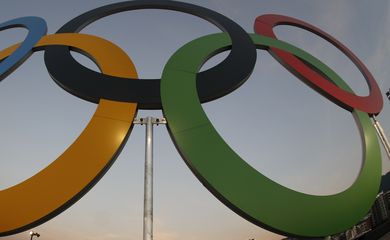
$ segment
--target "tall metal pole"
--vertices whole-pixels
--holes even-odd
[[[160,124],[166,124],[166,120],[163,118],[160,119],[158,118],[147,117],[147,118],[134,119],[134,124],[146,124],[145,152],[145,161],[144,184],[144,210],[143,233],[143,240],[153,240],[153,125],[155,124],[159,125]]]
[[[146,137],[145,141],[146,146],[145,153],[145,166],[144,187],[144,227],[143,232],[144,240],[153,240],[153,125],[151,117],[147,117],[146,130]]]
[[[374,122],[374,124],[373,124],[381,141],[383,145],[389,160],[390,160],[390,145],[388,140],[385,134],[383,129],[380,124],[377,120],[375,116],[372,116],[372,118]]]

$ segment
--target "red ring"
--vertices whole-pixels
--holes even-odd
[[[268,14],[257,17],[254,25],[256,33],[277,39],[277,38],[273,31],[273,28],[278,25],[290,25],[304,29],[321,37],[331,43],[346,55],[355,65],[363,75],[369,87],[370,92],[368,96],[359,96],[341,89],[292,54],[276,48],[272,47],[268,49],[272,56],[290,71],[299,76],[302,76],[304,81],[310,86],[336,104],[350,111],[357,109],[372,114],[379,114],[383,106],[383,101],[379,87],[374,78],[364,64],[345,46],[337,40],[322,30],[312,25],[297,19],[286,16],[271,14]]]

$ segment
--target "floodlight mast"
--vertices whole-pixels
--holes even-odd
[[[380,140],[381,141],[388,158],[390,161],[390,145],[389,140],[388,140],[382,127],[374,114],[370,117],[372,118],[374,123],[373,124],[374,127]],[[389,90],[385,93],[389,101],[390,99],[390,87]]]
[[[143,236],[143,240],[153,240],[153,125],[166,124],[165,118],[158,118],[149,117],[145,118],[136,118],[132,123],[137,124],[146,125],[145,151],[145,162],[144,185],[144,215]]]
[[[36,232],[32,231],[30,231],[29,235],[30,233],[30,240],[33,240],[34,235],[35,236],[39,238],[40,236],[40,234]]]
[[[376,118],[374,114],[372,117],[374,123],[373,124],[374,127],[380,140],[381,141],[386,153],[389,160],[390,160],[390,145],[388,140],[384,132],[384,131],[379,122]]]

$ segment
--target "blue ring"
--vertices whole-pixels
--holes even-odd
[[[0,80],[6,76],[13,70],[17,67],[32,53],[32,49],[41,38],[46,34],[47,30],[47,25],[44,19],[37,17],[30,16],[14,19],[0,24],[0,31],[8,29],[17,27],[21,27],[26,28],[28,32],[27,36],[20,46],[8,57],[1,62],[0,63]]]

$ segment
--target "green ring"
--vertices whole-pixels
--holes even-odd
[[[161,95],[164,114],[168,121],[168,128],[175,144],[189,167],[203,184],[222,202],[244,218],[262,227],[284,234],[310,237],[325,236],[340,232],[352,226],[366,215],[370,209],[376,197],[380,185],[381,167],[381,158],[379,144],[368,114],[355,110],[352,113],[360,130],[363,143],[363,149],[364,159],[360,173],[353,185],[343,192],[334,195],[322,196],[309,195],[289,189],[267,178],[252,167],[233,151],[217,132],[201,107],[196,88],[196,75],[201,66],[210,56],[227,49],[231,46],[231,42],[227,34],[214,34],[194,40],[178,50],[169,60],[163,71],[161,86]],[[309,63],[329,78],[338,86],[348,91],[352,91],[344,81],[331,69],[314,57],[300,49],[279,40],[262,36],[251,34],[251,38],[258,47],[263,48],[273,46],[291,53]]]

